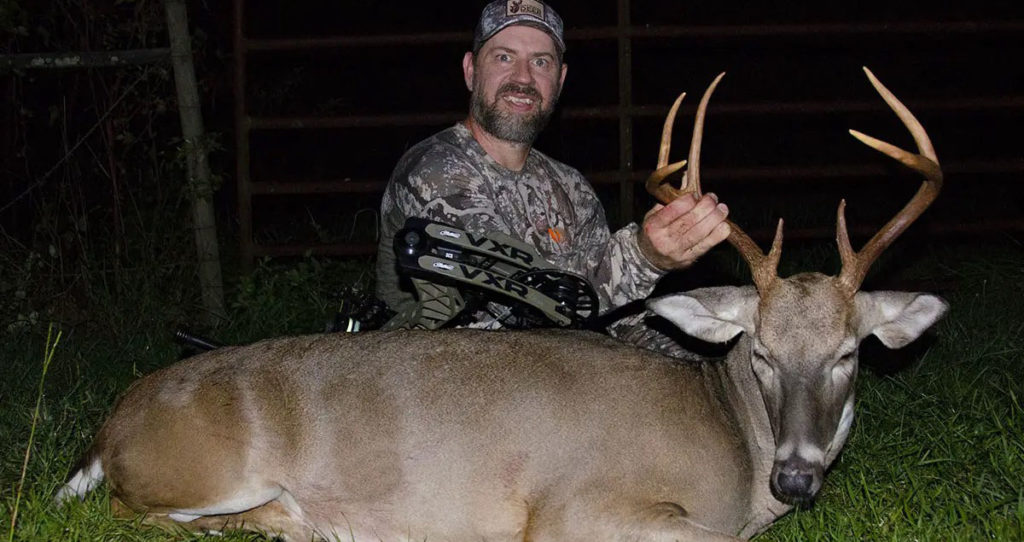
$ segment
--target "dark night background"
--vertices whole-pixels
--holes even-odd
[[[633,168],[644,173],[654,164],[662,116],[678,91],[690,93],[676,135],[675,157],[684,157],[693,109],[706,85],[720,70],[729,72],[711,104],[704,148],[705,184],[733,206],[736,220],[756,228],[783,214],[794,227],[831,227],[838,199],[848,197],[851,222],[863,226],[882,222],[916,189],[917,181],[850,138],[846,130],[853,127],[903,146],[913,143],[859,71],[866,65],[916,112],[931,135],[949,177],[948,188],[930,217],[961,225],[1000,224],[1020,216],[1024,155],[1018,130],[1024,111],[1021,6],[1013,3],[960,3],[923,9],[915,3],[865,3],[843,7],[814,4],[757,7],[639,0],[631,2],[630,20],[641,33],[632,44]],[[442,112],[463,116],[467,99],[458,64],[466,42],[336,48],[250,55],[250,110],[254,115],[339,116],[385,115]],[[618,201],[619,123],[613,112],[581,119],[587,110],[619,104],[616,2],[556,2],[567,26],[569,73],[559,113],[536,146],[582,170],[598,185],[613,223],[623,222]],[[384,179],[402,150],[447,124],[253,132],[253,180]],[[252,38],[465,32],[474,25],[479,2],[417,3],[379,2],[280,8],[269,2],[250,8],[246,33]],[[275,197],[255,202],[254,221],[282,212],[288,203]],[[295,85],[286,97],[272,95],[281,82]],[[658,37],[657,28],[684,28],[677,36]],[[651,203],[640,193],[633,218]],[[352,202],[350,194],[329,197]]]
[[[741,4],[632,0],[629,15],[633,30],[628,83],[631,93],[632,161],[626,165],[620,152],[618,2],[564,1],[554,3],[567,25],[569,73],[559,110],[536,147],[582,170],[596,184],[614,227],[639,216],[652,202],[638,189],[633,206],[620,204],[622,178],[642,178],[654,165],[661,120],[678,91],[690,93],[677,126],[674,159],[685,155],[693,109],[708,82],[720,71],[729,72],[711,103],[703,154],[704,184],[732,206],[734,219],[758,235],[779,216],[785,216],[793,237],[830,238],[837,201],[846,196],[851,225],[863,234],[887,219],[917,187],[918,180],[851,138],[845,131],[852,127],[908,148],[912,141],[860,72],[866,65],[910,107],[928,129],[947,174],[946,190],[913,234],[936,238],[1021,232],[1024,98],[1024,9],[1019,1],[921,4],[916,2]],[[404,149],[464,116],[468,98],[459,66],[483,1],[416,2],[278,1],[247,2],[242,28],[251,48],[246,57],[245,100],[250,122],[250,169],[253,183],[276,183],[251,198],[255,243],[270,246],[354,246],[363,253],[375,236],[373,221],[383,183]],[[166,68],[7,72],[0,77],[4,87],[0,224],[10,239],[27,246],[38,242],[38,220],[47,219],[47,204],[77,192],[79,211],[111,224],[120,221],[124,194],[143,189],[142,200],[162,198],[149,192],[174,191],[173,178],[147,185],[160,175],[155,154],[173,162],[178,126],[173,85]],[[93,2],[54,0],[46,2],[9,2],[1,12],[8,52],[126,49],[166,46],[161,4],[152,0]],[[232,9],[231,2],[189,2],[189,13],[206,127],[215,143],[211,157],[220,188],[217,199],[223,249],[231,259],[237,256],[239,225],[234,111]],[[147,75],[94,134],[88,130],[123,89],[145,70],[164,70],[161,77]],[[275,39],[343,38],[324,47],[278,48]],[[405,36],[389,44],[374,43],[373,36]],[[81,138],[88,144],[69,154],[70,143]],[[145,152],[126,148],[148,137]],[[402,115],[429,115],[423,120],[403,120]],[[295,117],[313,127],[293,128]],[[299,186],[312,181],[314,194]]]

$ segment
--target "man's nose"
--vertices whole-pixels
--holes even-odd
[[[530,83],[533,79],[533,75],[531,71],[529,62],[525,61],[519,61],[514,64],[512,75],[513,81],[524,83]]]

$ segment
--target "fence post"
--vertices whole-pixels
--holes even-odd
[[[198,274],[205,313],[203,320],[207,325],[215,326],[226,317],[215,216],[212,202],[213,188],[207,153],[207,144],[204,131],[188,29],[186,6],[184,0],[165,0],[164,4],[166,13],[171,54],[187,165],[188,189],[192,204],[193,227],[198,259]]]

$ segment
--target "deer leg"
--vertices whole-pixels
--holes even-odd
[[[685,509],[675,503],[664,502],[643,506],[625,506],[621,503],[608,503],[596,506],[593,501],[584,501],[567,505],[558,510],[541,510],[531,515],[532,523],[524,540],[531,542],[549,542],[562,541],[597,542],[601,541],[614,542],[737,542],[745,539],[714,530],[690,519]]]
[[[159,513],[147,513],[142,522],[151,525],[168,528],[183,528],[195,532],[207,533],[240,530],[256,532],[276,537],[286,542],[308,542],[312,540],[322,540],[280,501],[275,499],[267,503],[243,512],[232,514],[202,516],[187,522],[176,521],[167,514]],[[139,514],[115,497],[111,497],[111,510],[116,517],[130,518]]]
[[[681,542],[696,541],[705,542],[735,542],[743,539],[713,530],[688,518],[686,510],[674,503],[668,502],[660,502],[643,509],[636,519],[623,525],[628,530],[625,534],[627,539],[657,542],[663,541],[668,542],[676,541]]]

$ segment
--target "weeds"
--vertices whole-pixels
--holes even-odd
[[[15,494],[15,500],[11,516],[11,522],[9,534],[9,541],[13,541],[18,512],[23,490],[36,429],[42,403],[44,384],[48,370],[60,341],[62,333],[58,331],[56,337],[53,337],[53,328],[52,323],[48,330],[43,364],[39,382],[36,404],[33,413],[28,441],[26,448],[20,476]]]

